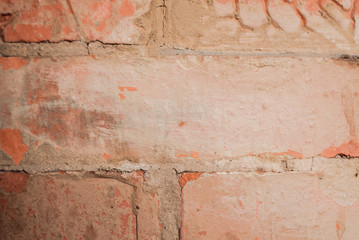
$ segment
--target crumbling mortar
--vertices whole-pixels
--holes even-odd
[[[180,198],[180,203],[172,203],[165,200],[168,194],[172,197],[182,193],[182,188],[180,188],[180,193],[172,189],[174,183],[175,184],[174,178],[176,178],[179,185],[179,175],[186,173],[203,173],[207,174],[214,173],[249,173],[268,174],[276,174],[284,173],[289,171],[294,172],[313,172],[313,158],[312,156],[310,171],[302,169],[290,169],[287,159],[280,161],[283,168],[281,171],[268,171],[263,167],[263,172],[258,173],[258,169],[242,170],[244,169],[231,169],[217,168],[215,164],[211,167],[207,167],[207,169],[195,170],[197,169],[182,169],[181,171],[182,164],[175,164],[167,165],[165,168],[159,164],[151,164],[151,169],[142,171],[145,176],[148,172],[154,180],[159,178],[159,182],[155,183],[149,183],[144,180],[148,186],[142,185],[149,191],[148,187],[158,194],[161,200],[161,208],[159,217],[163,227],[161,233],[162,239],[169,239],[168,237],[171,233],[173,237],[172,239],[181,239],[181,233],[180,222],[175,223],[173,220],[171,225],[166,225],[166,221],[170,216],[178,221],[181,221],[181,213],[179,209],[181,209],[177,204],[183,204],[183,198]],[[137,217],[138,213],[137,204],[138,202],[137,198],[138,186],[131,184],[128,180],[121,176],[121,174],[134,172],[131,170],[121,171],[121,168],[113,168],[111,169],[99,169],[96,171],[69,170],[63,171],[59,169],[53,171],[39,172],[29,175],[43,175],[51,173],[56,174],[60,172],[65,172],[64,177],[68,176],[76,178],[100,178],[113,179],[130,186],[134,188],[134,191],[132,195],[132,210],[135,216],[136,222],[138,221]],[[138,240],[138,228],[136,228],[136,236]],[[173,174],[169,174],[169,170],[173,170]],[[172,176],[172,181],[168,179],[168,176]],[[14,172],[20,172],[23,170],[14,170]],[[164,172],[166,176],[161,176]],[[138,169],[134,169],[134,171],[139,171]],[[164,184],[165,180],[168,184]]]
[[[91,55],[90,46],[89,47],[90,43],[87,43],[86,46],[88,55]]]
[[[64,40],[62,41],[54,42],[46,41],[34,43],[16,42],[10,42],[0,43],[0,55],[4,57],[31,57],[76,56],[83,56],[94,55],[91,48],[91,44],[97,44],[97,48],[118,47],[111,49],[111,54],[128,52],[130,50],[136,50],[140,47],[149,48],[150,43],[147,45],[120,43],[106,43],[98,40],[89,42]],[[164,42],[162,44],[155,46],[155,51],[151,51],[154,55],[159,56],[189,55],[200,56],[226,56],[231,57],[244,56],[248,57],[252,56],[265,57],[281,57],[314,58],[325,58],[346,60],[350,62],[358,63],[359,59],[358,55],[351,55],[347,53],[341,52],[329,54],[323,53],[301,52],[295,52],[283,51],[279,52],[263,51],[260,49],[256,49],[252,51],[226,50],[222,51],[218,50],[200,50],[183,47],[168,47]],[[83,46],[83,52],[80,48],[77,52],[76,48]],[[19,51],[20,46],[26,50],[24,51]],[[59,45],[67,43],[67,45],[61,46]],[[51,49],[52,53],[46,53]],[[124,49],[120,47],[126,47]]]
[[[169,56],[178,55],[184,56],[188,55],[199,56],[215,56],[238,57],[252,57],[250,56],[257,57],[283,57],[306,58],[319,58],[338,59],[341,55],[347,55],[341,52],[329,54],[323,53],[301,52],[294,52],[284,51],[280,52],[278,51],[274,52],[268,51],[263,51],[259,49],[255,49],[254,51],[246,51],[226,50],[222,51],[212,50],[200,50],[192,49],[184,47],[170,47],[164,46],[158,48],[159,55]]]
[[[244,166],[245,162],[241,165],[237,167],[237,164],[241,164],[240,161],[234,161],[232,166],[229,162],[225,163],[225,166],[220,166],[215,162],[210,164],[194,166],[190,166],[186,164],[167,164],[166,169],[172,169],[176,174],[189,173],[201,172],[205,173],[222,172],[236,172],[251,173],[260,170],[273,173],[283,173],[288,171],[301,172],[305,172],[309,170],[306,167],[293,169],[288,165],[288,160],[278,160],[273,166],[269,165],[267,167],[265,163],[248,167]],[[21,167],[8,167],[4,166],[0,167],[0,171],[11,171],[18,172],[23,171],[29,174],[41,174],[63,172],[95,172],[110,173],[114,172],[125,173],[130,173],[136,171],[141,171],[145,174],[149,171],[157,171],[162,169],[161,164],[160,163],[139,167],[136,163],[132,166],[125,166],[102,168],[87,169],[65,168],[55,168],[51,170],[31,169],[25,166]],[[358,160],[359,157],[345,157],[338,155],[337,156],[329,159],[335,159]],[[313,168],[313,165],[315,160],[314,158],[310,158],[310,172]],[[291,159],[291,161],[296,161],[295,159]]]

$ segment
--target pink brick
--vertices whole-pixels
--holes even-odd
[[[349,10],[352,6],[353,3],[351,3],[356,1],[354,0],[334,0],[341,5],[345,10]]]
[[[355,5],[354,14],[354,20],[355,24],[354,31],[354,38],[356,43],[359,44],[359,4],[357,4]]]
[[[142,175],[138,173],[127,173],[122,175],[117,173],[107,173],[114,177],[120,178],[123,182],[109,178],[100,178],[89,175],[69,175],[65,173],[37,175],[29,177],[22,173],[1,173],[0,178],[0,239],[7,239],[109,239],[136,239],[136,234],[143,239],[158,239],[159,229],[158,210],[156,197],[142,193]],[[137,223],[133,208],[136,209],[138,216]]]
[[[72,40],[81,40],[90,41],[99,40],[104,42],[123,43],[138,43],[144,39],[149,29],[144,30],[142,26],[137,26],[134,20],[149,11],[150,0],[145,0],[135,1],[131,0],[113,1],[108,0],[104,1],[92,0],[88,1],[58,0],[51,1],[49,0],[43,1],[35,0],[25,1],[21,0],[17,1],[10,1],[2,0],[0,3],[0,10],[2,13],[11,14],[10,23],[4,27],[4,33],[5,41],[15,42],[20,41],[30,42]],[[145,27],[149,26],[148,23]]]
[[[356,239],[359,234],[359,230],[356,224],[359,220],[359,200],[349,205],[342,205],[333,198],[323,193],[322,185],[320,183],[319,175],[302,173],[267,174],[263,175],[253,174],[225,174],[202,174],[200,178],[186,183],[182,191],[182,236],[184,240],[191,239],[254,239],[258,240],[273,239],[284,239],[288,240],[301,239],[305,240],[314,239],[338,239],[347,240]],[[341,186],[340,190],[344,188],[351,192],[348,187]]]
[[[239,14],[241,18],[244,25],[249,27],[253,27],[254,28],[263,26],[267,21],[266,11],[265,6],[262,0],[254,0],[250,1],[246,0],[239,0]]]
[[[340,49],[347,50],[351,48],[352,42],[353,39],[347,40],[345,32],[348,32],[348,27],[343,26],[340,21],[345,21],[345,17],[348,21],[352,21],[349,13],[346,17],[343,13],[344,20],[336,19],[339,25],[342,25],[340,29],[336,28],[332,23],[322,16],[323,9],[321,4],[304,0],[298,0],[295,5],[298,10],[303,17],[305,21],[305,25],[311,29],[315,32],[321,35],[329,41],[333,43],[336,47]],[[352,27],[349,32],[353,34]],[[335,19],[335,16],[332,17]]]
[[[236,4],[234,0],[215,0],[213,2],[215,9],[216,13],[220,16],[229,16],[233,15],[236,11]]]
[[[348,54],[355,55],[359,54],[358,37],[358,24],[356,10],[358,4],[354,4],[354,1],[346,0],[341,1],[299,0],[295,1],[273,0],[249,0],[227,1],[223,0],[217,1],[200,1],[195,4],[191,1],[185,0],[180,3],[167,2],[168,16],[166,23],[166,40],[170,46],[206,51],[208,50],[245,52],[270,53],[276,54],[280,53],[331,54]],[[217,23],[225,19],[233,19],[240,24],[225,28],[219,27]]]
[[[94,154],[105,161],[127,158],[153,162],[154,157],[165,157],[176,161],[185,160],[203,161],[224,158],[234,158],[251,154],[290,155],[297,158],[321,155],[332,157],[341,152],[356,156],[357,139],[359,126],[358,118],[359,88],[357,78],[359,70],[348,63],[337,60],[302,58],[263,58],[189,57],[143,58],[118,56],[116,57],[80,57],[53,61],[49,59],[30,60],[28,64],[18,69],[9,69],[1,73],[0,104],[10,109],[10,114],[3,120],[4,128],[17,129],[28,134],[41,145],[47,143],[57,148],[82,154]],[[31,149],[38,149],[35,145],[24,142]]]
[[[297,12],[295,8],[289,4],[286,3],[281,0],[269,0],[267,3],[268,12],[275,22],[281,28],[285,31],[291,33],[297,31],[304,24],[303,20],[299,17]]]
[[[74,11],[74,13],[77,18],[86,38],[90,40],[99,40],[104,42],[121,43],[130,43],[128,44],[139,43],[142,41],[143,33],[147,33],[149,29],[143,30],[143,28],[148,26],[137,26],[134,21],[135,19],[140,17],[149,11],[150,4],[151,0],[129,0],[113,1],[109,0],[103,1],[90,0],[92,1],[84,0],[77,0],[75,1],[71,1]]]

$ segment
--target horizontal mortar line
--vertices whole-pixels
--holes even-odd
[[[333,53],[329,54],[325,53],[301,52],[281,52],[259,51],[246,51],[226,50],[222,51],[212,50],[195,50],[191,49],[173,48],[160,48],[159,51],[164,55],[170,55],[168,56],[177,55],[190,55],[213,56],[225,56],[234,57],[238,56],[238,57],[242,56],[265,57],[297,57],[320,58],[336,58],[334,59],[343,58],[353,58],[351,59],[359,58],[359,55],[351,54],[344,52]]]
[[[99,43],[103,45],[123,46],[145,46],[145,44],[129,43],[117,43],[105,42],[98,40],[91,41],[71,40],[50,41],[45,40],[46,41],[32,42],[9,42],[11,41],[5,42],[0,42],[1,45],[12,44],[31,45],[36,45],[51,44],[53,45],[66,43],[71,44],[81,44],[88,45],[92,43]]]
[[[90,44],[97,43],[97,47],[123,47],[128,49],[111,49],[113,53],[117,52],[122,53],[126,51],[130,48],[138,49],[138,47],[149,48],[148,45],[120,43],[106,43],[97,40],[88,42],[78,41],[71,41],[63,40],[65,41],[52,42],[46,41],[33,43],[15,42],[6,42],[0,43],[0,54],[6,57],[21,57],[44,56],[42,57],[51,56],[85,56],[92,55],[89,51],[84,50],[91,50]],[[349,61],[357,60],[359,59],[359,55],[349,54],[347,52],[325,53],[301,52],[288,52],[282,51],[278,52],[264,51],[255,51],[225,50],[221,51],[217,50],[200,50],[181,48],[163,46],[154,47],[158,55],[168,56],[185,55],[214,56],[241,57],[297,57],[320,58],[331,58],[338,59],[338,58]],[[28,48],[35,54],[19,54],[17,50],[6,50],[7,46],[12,47],[16,46]],[[83,46],[84,53],[71,53],[74,46],[79,46]],[[59,51],[54,54],[48,54],[45,47],[53,47],[53,51]],[[97,52],[100,50],[93,49]]]
[[[261,164],[249,166],[243,166],[247,162],[238,163],[239,165],[231,165],[232,160],[228,162],[229,166],[218,166],[218,163],[204,164],[205,165],[188,166],[185,164],[177,163],[179,164],[170,164],[165,167],[159,163],[147,163],[133,164],[130,166],[97,166],[98,167],[84,169],[80,167],[76,168],[58,167],[46,169],[39,169],[23,166],[25,167],[7,166],[0,166],[0,171],[23,171],[32,173],[36,172],[37,173],[56,172],[63,171],[72,172],[70,171],[79,172],[86,172],[99,171],[108,172],[117,171],[122,172],[145,171],[143,172],[162,169],[164,170],[169,169],[174,169],[177,173],[190,172],[208,172],[206,173],[215,172],[257,172],[258,170],[268,172],[280,173],[289,172],[309,172],[313,171],[312,167],[300,166],[289,166],[285,164],[285,166],[278,165],[282,163],[286,163],[291,160],[298,161],[302,159],[292,159],[282,160],[278,159],[278,162],[274,163],[274,166],[268,166],[265,164]],[[351,158],[343,157],[337,157],[333,158],[324,158],[327,159],[332,159],[338,161],[343,160],[348,161],[359,160],[359,157],[349,157]],[[316,159],[311,157],[302,160],[310,160],[312,166]]]
[[[43,174],[47,174],[63,172],[68,173],[92,173],[96,174],[116,172],[121,173],[129,173],[138,171],[149,172],[152,170],[141,170],[137,169],[129,170],[122,170],[117,168],[115,169],[106,170],[100,169],[85,170],[77,169],[67,169],[45,170],[29,171],[25,169],[0,169],[0,173],[3,172],[24,172],[30,175]],[[182,170],[176,171],[176,174],[193,173],[223,173],[256,173],[258,172],[258,169],[243,170],[237,169],[194,169],[190,170],[186,169],[187,170]],[[259,173],[260,175],[268,173],[275,174],[288,173],[292,172],[293,173],[309,173],[314,172],[317,170],[305,169],[286,169],[288,170],[283,169],[282,171],[273,171],[275,170],[262,171],[262,173]],[[171,168],[164,168],[160,171],[164,172]],[[110,176],[106,176],[106,178],[113,178]]]
[[[120,166],[116,167],[96,167],[88,169],[78,168],[63,168],[59,167],[51,169],[40,169],[24,167],[0,167],[0,171],[7,172],[16,172],[23,171],[30,174],[45,173],[55,173],[63,171],[66,172],[121,172],[123,173],[128,172],[141,171],[145,172],[152,171],[157,171],[159,170],[166,171],[169,169],[174,169],[177,174],[186,173],[196,172],[201,173],[216,173],[221,172],[244,173],[254,173],[260,171],[264,173],[285,173],[294,172],[294,173],[307,172],[308,173],[318,171],[318,169],[313,169],[313,163],[317,160],[313,159],[310,162],[310,166],[287,166],[289,165],[281,166],[277,165],[273,166],[266,166],[266,164],[253,166],[228,166],[220,167],[215,164],[210,166],[206,165],[198,166],[192,166],[192,167],[180,164],[172,164],[164,167],[160,164],[149,164],[145,166],[136,165],[124,167]],[[348,161],[353,160],[359,160],[359,158],[355,157],[350,159],[344,158],[334,158],[337,160],[344,160]],[[287,162],[287,160],[282,160],[283,162]],[[280,164],[279,162],[276,164]]]

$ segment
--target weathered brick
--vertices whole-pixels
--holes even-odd
[[[275,24],[279,24],[277,25],[286,32],[291,33],[298,31],[304,23],[300,16],[299,18],[297,10],[291,5],[287,4],[283,4],[283,0],[272,0],[267,3],[268,12],[273,20]]]
[[[0,149],[13,159],[14,164],[17,165],[21,162],[25,154],[28,150],[28,146],[24,145],[22,141],[22,137],[19,130],[17,129],[0,129]]]
[[[104,42],[133,44],[142,43],[147,39],[150,28],[149,20],[141,17],[149,11],[151,0],[122,0],[118,1],[80,0],[75,1],[71,0],[51,0],[41,1],[37,0],[23,1],[25,0],[13,1],[2,0],[0,3],[0,12],[8,17],[3,25],[4,39],[9,42],[19,42],[17,41],[31,42],[50,41],[54,42],[64,40],[77,40],[90,41],[99,40]],[[140,23],[135,21],[140,20]]]
[[[168,13],[166,19],[165,37],[169,47],[173,47],[204,51],[209,50],[215,50],[221,52],[226,51],[266,53],[292,53],[319,54],[337,54],[341,53],[354,54],[359,54],[358,37],[358,4],[354,4],[354,0],[333,2],[328,0],[304,0],[296,1],[270,0],[264,1],[260,0],[216,1],[195,1],[186,0],[181,2],[175,1],[166,2]]]
[[[10,0],[12,1],[2,0],[0,3],[0,7],[1,13],[7,13],[13,15],[12,19],[3,29],[5,41],[13,42],[18,41],[32,42],[47,41],[74,40],[79,38],[79,35],[75,20],[71,14],[71,9],[67,4],[65,0],[43,1],[35,0],[26,1],[22,0],[18,1]]]
[[[216,13],[220,16],[226,16],[234,14],[236,11],[236,4],[234,0],[217,0],[213,1],[213,2]]]
[[[0,104],[10,113],[0,123],[3,128],[18,129],[24,135],[23,144],[30,148],[20,165],[30,167],[40,161],[42,167],[54,156],[53,168],[68,168],[67,164],[77,163],[82,167],[86,164],[99,167],[118,163],[122,160],[153,162],[160,158],[176,161],[203,161],[224,158],[233,158],[249,155],[287,155],[297,158],[303,158],[320,155],[331,157],[341,153],[352,156],[358,156],[357,138],[359,126],[358,118],[359,88],[357,79],[359,68],[353,63],[338,60],[303,58],[274,58],[178,57],[152,58],[132,57],[120,56],[63,58],[55,61],[47,58],[27,60],[27,64],[18,69],[10,68],[1,72]],[[67,159],[63,151],[75,156],[88,156],[85,161]]]
[[[23,173],[0,173],[0,239],[7,239],[127,239],[136,239],[136,235],[144,239],[158,239],[159,235],[158,204],[156,197],[149,194],[144,194],[142,190],[143,177],[140,172],[121,174],[117,173],[91,174],[69,174],[65,173],[34,175],[29,176]]]
[[[90,1],[86,0],[71,1],[73,9],[75,15],[86,39],[93,40],[99,40],[104,42],[119,43],[127,43],[129,44],[142,43],[149,37],[144,35],[149,33],[151,24],[149,23],[150,19],[146,19],[142,18],[140,25],[134,21],[139,19],[149,11],[151,0],[126,0],[116,1],[108,0],[104,1],[102,0],[98,1],[94,0]]]
[[[348,240],[357,238],[359,231],[357,227],[359,209],[358,192],[357,188],[353,189],[348,185],[321,184],[323,176],[319,174],[301,173],[266,174],[262,175],[256,174],[248,174],[225,173],[221,174],[203,174],[197,179],[187,182],[182,191],[182,199],[183,203],[181,236],[184,240],[191,239],[254,239],[258,240],[271,239],[284,239],[288,240],[295,239],[337,239]],[[357,196],[353,203],[350,199],[345,199],[345,194],[355,192]],[[341,176],[332,175],[330,183],[340,180]],[[322,191],[328,187],[335,195],[329,195]],[[336,195],[343,195],[344,202],[336,201]],[[351,174],[350,178],[357,182],[356,177]]]
[[[9,193],[13,192],[18,193],[22,192],[25,190],[29,176],[29,175],[25,173],[5,172],[4,173],[0,173],[0,187],[4,192]]]
[[[240,0],[239,3],[239,16],[244,26],[253,28],[260,27],[267,23],[268,22],[267,15],[266,15],[264,2],[260,0],[246,1],[248,0]]]
[[[345,10],[349,10],[351,8],[355,1],[349,0],[335,0],[335,2],[339,3]]]

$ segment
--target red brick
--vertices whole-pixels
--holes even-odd
[[[155,196],[148,196],[141,191],[143,178],[141,173],[129,173],[124,175],[116,173],[109,173],[113,178],[101,178],[89,175],[70,175],[66,173],[27,176],[25,181],[23,173],[2,173],[0,177],[0,239],[129,239],[136,239],[136,231],[144,239],[157,239],[159,230],[158,213],[158,203]],[[140,217],[136,221],[135,210]],[[148,224],[152,228],[145,228]],[[123,182],[115,179],[121,178]]]
[[[24,143],[23,145],[22,137],[19,130],[17,129],[0,129],[0,149],[4,151],[6,154],[12,158],[15,165],[19,165],[22,160],[23,159],[25,154],[28,150],[28,145],[27,147]]]
[[[0,12],[7,14],[6,24],[4,24],[4,35],[5,41],[14,42],[20,41],[31,42],[49,41],[74,40],[81,40],[90,41],[99,40],[104,42],[123,43],[138,43],[147,37],[142,34],[148,33],[149,29],[144,30],[142,26],[137,26],[134,21],[139,17],[149,11],[150,0],[135,1],[131,0],[114,1],[108,0],[104,1],[94,0],[79,0],[75,1],[71,0],[48,0],[44,1],[34,0],[26,1],[22,0],[16,1],[1,0],[0,3]]]
[[[27,61],[23,59],[16,57],[10,57],[6,58],[1,58],[0,60],[0,64],[3,71],[5,71],[11,69],[18,69],[27,64]]]
[[[286,155],[298,158],[305,158],[321,154],[330,157],[340,153],[354,156],[358,155],[356,148],[359,125],[358,117],[359,83],[356,78],[359,74],[359,68],[343,61],[326,59],[266,58],[187,57],[145,58],[120,56],[114,57],[79,57],[54,61],[47,59],[32,61],[20,68],[1,72],[0,104],[11,112],[3,121],[3,126],[10,129],[17,127],[20,131],[28,134],[41,144],[48,143],[55,147],[81,154],[94,154],[104,161],[113,162],[124,158],[134,160],[142,159],[147,162],[153,162],[155,157],[165,157],[174,161],[203,161],[221,158],[234,158],[246,155]],[[32,149],[34,144],[25,143]]]
[[[33,42],[46,41],[75,40],[80,38],[76,28],[76,23],[65,0],[53,0],[55,1],[48,0],[44,1],[34,0],[26,1],[22,0],[14,1],[15,0],[10,1],[2,0],[0,3],[0,8],[2,13],[8,13],[13,14],[13,20],[3,28],[5,41],[13,42],[18,41]]]
[[[323,193],[319,175],[302,173],[267,174],[263,175],[254,174],[224,174],[202,174],[199,179],[189,182],[183,187],[182,198],[183,203],[182,214],[182,236],[184,240],[191,239],[255,239],[259,240],[272,239],[284,239],[288,240],[301,239],[305,240],[314,239],[337,239],[348,240],[355,239],[359,234],[359,230],[356,224],[359,220],[359,202],[357,198],[353,203],[347,200],[347,204],[342,205],[342,202],[337,202],[334,197]],[[342,186],[338,189],[332,187],[332,191],[345,196],[345,191],[352,193],[350,186]],[[339,189],[345,189],[344,193]]]
[[[18,193],[22,192],[26,190],[27,180],[28,182],[29,175],[25,173],[9,172],[3,172],[5,173],[0,173],[0,187],[4,192],[9,193],[13,192]]]

